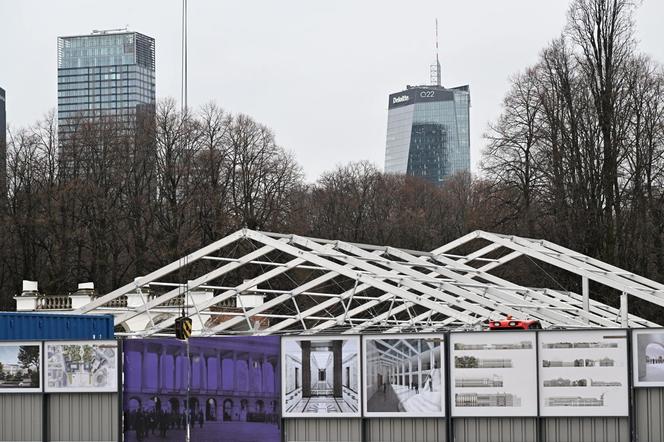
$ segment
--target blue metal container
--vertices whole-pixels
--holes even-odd
[[[114,321],[112,315],[80,315],[21,312],[0,312],[0,341],[33,340],[89,340],[114,339]]]

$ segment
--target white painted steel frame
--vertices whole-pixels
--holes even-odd
[[[170,333],[179,310],[168,303],[180,296],[204,325],[194,335],[237,333],[264,334],[287,333],[325,334],[336,333],[351,334],[369,331],[396,333],[408,331],[437,331],[449,329],[478,329],[488,320],[510,315],[520,319],[538,319],[544,327],[645,327],[658,325],[627,312],[629,295],[664,308],[664,285],[546,241],[475,231],[430,252],[425,252],[261,232],[243,229],[217,241],[92,301],[79,309],[75,313],[114,313],[116,326],[126,327],[137,317],[148,318],[145,328],[129,332],[141,336]],[[581,276],[582,294],[556,289],[527,287],[488,273],[523,255]],[[620,292],[620,310],[589,298],[589,280]],[[175,272],[186,269],[200,260],[218,267],[186,281],[175,282],[167,280]],[[217,279],[232,275],[248,266],[260,266],[261,270],[239,284],[214,284]],[[111,302],[133,293],[140,294],[140,306],[118,307]],[[284,287],[284,280],[294,281],[288,274],[294,271],[308,271],[311,278],[292,287]],[[262,294],[268,298],[261,305],[249,307],[242,304],[243,294]],[[229,255],[228,249],[249,242],[254,249],[239,257]],[[143,295],[151,285],[171,288],[148,299]],[[213,291],[208,298],[200,300],[188,294],[201,289]],[[233,300],[238,308],[227,312],[218,306]],[[252,318],[263,318],[267,324],[256,330]],[[465,254],[453,252],[461,247],[473,250]],[[273,261],[269,256],[275,254],[285,261]],[[490,257],[499,251],[504,251],[501,257]],[[337,293],[330,286],[342,289]],[[258,284],[269,285],[264,290]]]

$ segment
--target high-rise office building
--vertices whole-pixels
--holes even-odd
[[[420,86],[407,86],[405,90],[390,95],[388,105],[388,117],[385,160],[385,172],[422,177],[436,184],[440,184],[448,177],[462,171],[470,171],[470,141],[469,124],[470,94],[468,85],[446,89],[441,84],[441,67],[438,54],[438,20],[436,19],[435,45],[436,53],[435,63],[430,66],[430,85]]]
[[[6,164],[7,153],[6,132],[6,97],[4,89],[0,88],[0,204],[5,202],[7,194],[7,186],[6,173],[7,169]]]
[[[438,85],[430,86],[407,86],[406,90],[389,95],[385,164],[385,172],[411,175],[421,177],[437,184],[442,183],[448,177],[460,171],[470,171],[470,146],[469,123],[470,93],[468,85],[448,89]]]
[[[66,139],[75,132],[80,119],[92,120],[104,118],[113,118],[131,128],[140,112],[154,113],[156,100],[155,83],[155,39],[139,33],[122,30],[95,31],[91,34],[58,38],[58,120],[61,149],[66,145]]]

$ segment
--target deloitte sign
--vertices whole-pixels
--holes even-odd
[[[400,95],[402,96],[392,97],[392,104],[404,103],[410,100],[410,97],[407,95]]]

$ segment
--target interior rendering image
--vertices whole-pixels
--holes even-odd
[[[442,404],[443,399],[441,345],[441,339],[384,339],[377,337],[367,338],[365,352],[366,409],[367,413],[411,413],[415,415],[438,415],[444,412]]]
[[[359,340],[355,338],[334,339],[283,339],[282,344],[282,353],[284,360],[284,414],[359,414]]]

